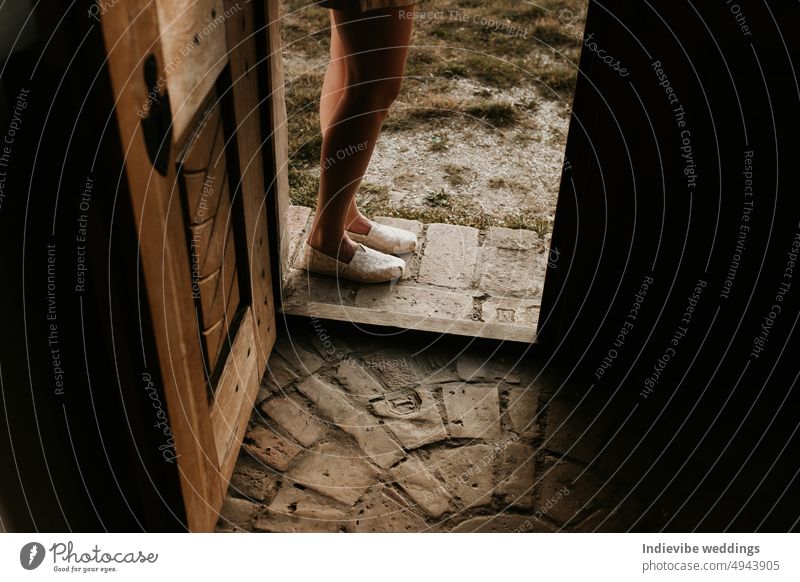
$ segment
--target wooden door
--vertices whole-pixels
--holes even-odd
[[[141,291],[150,306],[159,362],[189,529],[204,532],[214,528],[263,372],[276,335],[264,166],[262,111],[269,117],[270,100],[259,87],[258,39],[264,38],[264,5],[226,0],[129,0],[104,7],[100,14],[126,171],[137,228],[142,274]]]

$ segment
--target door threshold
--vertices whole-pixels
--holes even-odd
[[[492,227],[484,231],[472,227],[444,224],[424,224],[418,221],[377,216],[374,221],[410,230],[418,235],[418,251],[402,256],[406,261],[406,272],[400,281],[381,284],[362,284],[309,273],[289,267],[284,267],[282,313],[287,314],[407,329],[528,343],[535,342],[547,259],[545,242],[533,231]],[[289,265],[295,259],[311,221],[311,208],[291,205],[287,218],[289,241]]]

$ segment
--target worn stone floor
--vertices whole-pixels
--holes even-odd
[[[558,370],[544,369],[540,359],[518,344],[368,328],[318,319],[290,318],[271,357],[217,527],[218,531],[287,532],[497,532],[622,531],[644,527],[643,509],[620,470],[619,451],[606,445],[616,434],[620,416],[582,398],[580,392],[560,383]]]
[[[418,221],[376,216],[377,222],[400,227],[415,233],[418,238],[418,250],[402,257],[406,260],[406,271],[400,281],[379,285],[362,285],[325,276],[311,275],[302,270],[287,269],[283,312],[296,315],[315,315],[322,318],[376,324],[392,324],[411,329],[532,343],[535,339],[547,263],[548,241],[534,231],[494,227],[482,231],[471,227],[446,224],[424,224]],[[290,237],[289,265],[298,252],[300,244],[311,221],[311,208],[290,205],[287,214],[287,231]]]

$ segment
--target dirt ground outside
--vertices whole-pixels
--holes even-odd
[[[386,216],[485,228],[493,226],[532,230],[548,241],[554,217],[585,17],[587,0],[504,0],[485,2],[478,0],[429,0],[407,9],[414,12],[415,26],[403,90],[389,114],[357,199],[367,216]],[[318,122],[319,97],[329,51],[329,19],[327,11],[302,0],[289,0],[284,4],[283,33],[289,140],[291,202],[314,208],[318,186],[321,137]]]

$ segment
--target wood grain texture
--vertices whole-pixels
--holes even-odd
[[[169,164],[167,177],[163,177],[153,170],[149,160],[137,111],[143,107],[152,88],[146,86],[142,72],[143,61],[151,52],[156,58],[160,75],[164,75],[165,58],[159,35],[159,21],[156,6],[146,0],[130,0],[103,14],[102,25],[120,133],[121,147],[125,154],[126,174],[134,213],[140,233],[140,253],[146,296],[152,315],[152,324],[172,432],[175,440],[183,499],[189,528],[196,531],[210,531],[214,526],[222,499],[209,408],[204,388],[205,382],[201,345],[197,338],[193,301],[191,297],[191,277],[185,227],[180,204],[170,203],[176,180],[175,164]]]
[[[202,173],[218,162],[219,155],[224,145],[224,139],[221,118],[220,107],[216,105],[200,114],[198,124],[188,133],[187,140],[180,158],[182,173]]]
[[[132,0],[103,15],[103,27],[115,96],[118,101],[118,117],[133,208],[141,234],[140,246],[147,298],[153,315],[154,336],[165,387],[165,397],[176,445],[183,498],[189,530],[212,531],[216,521],[261,378],[275,340],[275,319],[267,221],[259,85],[256,72],[256,39],[264,37],[255,28],[256,15],[265,16],[250,3],[224,2],[225,13],[221,1],[159,0]],[[169,93],[174,129],[167,177],[162,177],[151,168],[137,113],[147,101],[151,88],[146,85],[140,66],[150,52],[157,58],[158,78],[166,80],[166,91],[161,86],[158,93]],[[183,205],[174,203],[178,166],[192,185],[211,168],[223,183],[212,219],[186,218]],[[230,293],[212,292],[205,312],[203,333],[198,337],[192,285],[194,275],[189,243],[194,233],[206,242],[201,270],[207,277],[216,273],[217,285],[232,285]],[[204,344],[214,361],[228,338],[229,327],[243,300],[248,301],[231,342],[230,349],[209,407],[206,386]],[[230,129],[215,106],[207,117],[202,112],[215,97],[215,82],[226,64],[226,55],[230,55],[231,91],[221,98],[229,103],[234,114]],[[231,135],[226,147],[234,147],[237,167],[212,165],[222,152],[223,130]],[[241,212],[230,213],[232,191],[224,188],[225,181],[237,185],[236,195],[241,199]],[[193,124],[199,124],[203,131],[186,146]],[[220,302],[226,304],[220,319],[207,325],[205,320],[217,315]],[[225,227],[231,217],[233,226],[244,231],[241,238]],[[193,189],[189,208],[198,209],[200,201]],[[202,25],[223,16],[220,26],[203,29]],[[246,241],[245,248],[235,249],[234,240]],[[182,50],[190,38],[196,48]],[[199,28],[204,34],[194,40]]]
[[[156,0],[160,38],[162,48],[164,73],[172,107],[174,143],[178,144],[184,140],[187,131],[226,64],[225,16],[222,7],[222,0]]]
[[[189,222],[196,225],[211,219],[216,215],[219,202],[221,197],[229,197],[227,181],[225,162],[221,161],[207,172],[184,173],[183,177],[186,194]]]
[[[219,319],[203,331],[203,336],[206,343],[206,351],[208,370],[209,373],[213,373],[219,362],[220,355],[224,353],[224,349],[228,338],[228,333],[231,329],[240,302],[239,291],[239,283],[237,279],[236,272],[233,272],[233,279],[230,285],[230,292],[224,295],[225,303],[224,308]],[[232,361],[228,360],[225,365],[229,366],[236,365]]]
[[[208,374],[212,374],[217,365],[219,356],[224,344],[223,343],[228,328],[223,318],[222,318],[201,332],[204,340],[207,355],[208,367]]]
[[[267,99],[271,126],[270,155],[273,161],[273,174],[268,189],[272,193],[273,201],[277,208],[278,223],[279,261],[280,281],[284,283],[289,272],[289,247],[290,235],[287,231],[286,214],[291,203],[288,178],[288,131],[285,98],[285,87],[282,54],[282,45],[280,11],[280,0],[266,0],[267,37],[267,64],[268,94]]]
[[[227,485],[234,468],[240,447],[258,389],[260,376],[259,367],[255,347],[255,328],[252,309],[248,307],[241,323],[241,329],[232,344],[228,362],[218,382],[211,418],[217,448],[216,452],[220,467],[221,485],[223,492],[227,489]]]
[[[243,6],[236,16],[227,20],[227,29],[234,108],[235,128],[241,178],[241,192],[246,234],[250,293],[252,300],[256,350],[259,363],[259,375],[263,373],[276,338],[273,287],[270,264],[269,236],[266,206],[265,172],[262,148],[261,115],[258,79],[257,75],[267,67],[273,66],[269,61],[280,58],[280,52],[271,55],[267,62],[256,68],[256,39],[261,37],[254,32],[255,12],[253,2]],[[272,10],[278,10],[278,1],[269,0],[266,5]],[[236,4],[233,0],[226,0],[225,5],[227,10]]]
[[[200,278],[206,277],[221,268],[226,253],[227,245],[234,246],[233,233],[233,216],[231,212],[231,202],[229,196],[222,196],[219,201],[216,214],[214,217],[200,224],[189,226],[191,247],[193,254],[193,261]]]
[[[234,305],[238,305],[239,293],[238,280],[235,268],[221,269],[199,282],[199,292],[203,322],[211,324],[216,322],[226,315],[226,308],[232,300]],[[228,319],[232,317],[233,313],[227,312]]]

